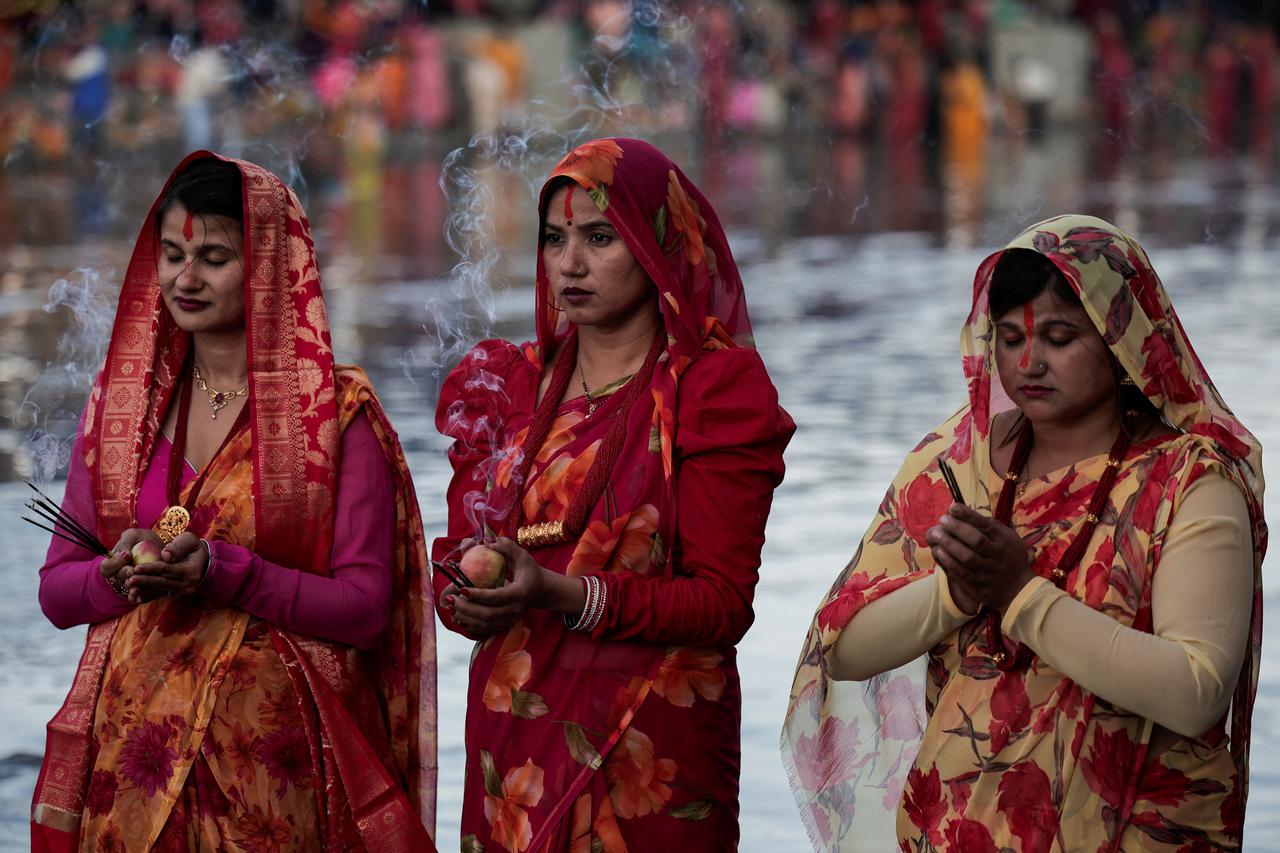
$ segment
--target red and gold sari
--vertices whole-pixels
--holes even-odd
[[[489,340],[471,351],[445,383],[436,420],[441,432],[457,439],[450,455],[456,471],[449,492],[449,536],[435,541],[434,556],[443,560],[462,538],[490,530],[514,537],[516,526],[561,519],[587,476],[613,416],[628,417],[625,441],[608,485],[577,541],[532,550],[539,565],[573,576],[593,575],[604,580],[617,607],[591,633],[568,630],[560,614],[530,609],[510,631],[480,641],[471,665],[466,732],[468,761],[462,821],[463,851],[720,850],[737,846],[740,698],[734,646],[751,619],[750,600],[773,489],[782,477],[781,453],[794,429],[751,345],[745,299],[727,241],[707,201],[670,160],[645,142],[605,138],[573,150],[551,175],[570,177],[609,219],[656,286],[668,338],[649,386],[627,413],[618,393],[599,401],[593,415],[581,396],[561,404],[523,490],[511,481],[550,358],[573,331],[551,304],[548,279],[539,258],[537,342],[520,346]],[[735,515],[708,524],[720,510]]]
[[[1095,217],[1063,216],[1034,225],[1005,247],[1038,250],[1064,274],[1125,373],[1181,434],[1131,445],[1082,560],[1064,579],[1065,592],[1130,628],[1152,633],[1152,583],[1173,516],[1190,486],[1205,474],[1219,474],[1241,487],[1252,524],[1254,593],[1248,645],[1229,713],[1209,731],[1150,755],[1154,721],[1108,703],[1035,656],[1028,668],[1000,668],[1011,652],[984,639],[982,618],[971,619],[928,651],[926,670],[911,666],[885,673],[865,685],[830,678],[830,655],[840,633],[864,606],[936,571],[924,533],[952,503],[937,463],[949,460],[970,505],[991,516],[1003,482],[989,460],[995,410],[994,332],[986,301],[999,252],[984,261],[975,278],[973,307],[962,335],[963,370],[969,384],[969,404],[926,436],[907,458],[852,560],[838,578],[814,618],[793,684],[782,747],[801,813],[816,849],[887,849],[897,842],[903,850],[1129,851],[1232,850],[1240,848],[1247,791],[1250,720],[1257,685],[1262,616],[1260,568],[1267,537],[1262,511],[1261,447],[1224,403],[1193,350],[1143,249],[1129,236]],[[1090,499],[1109,462],[1100,455],[1028,484],[1014,505],[1011,524],[1034,551],[1033,571],[1047,578],[1086,520]]]
[[[202,537],[239,544],[279,565],[327,575],[333,535],[338,440],[355,418],[368,417],[393,473],[397,490],[392,614],[388,628],[374,653],[287,632],[233,608],[213,607],[197,597],[159,598],[110,621],[93,625],[68,698],[53,720],[33,804],[32,841],[36,850],[205,849],[235,844],[244,849],[430,849],[435,779],[434,628],[421,618],[431,596],[424,583],[425,546],[414,492],[401,448],[362,370],[335,367],[310,229],[295,195],[272,174],[247,162],[233,160],[243,174],[246,313],[251,422],[210,461],[189,528]],[[155,206],[142,227],[125,281],[107,359],[89,400],[83,441],[101,540],[111,543],[133,525],[139,488],[192,343],[163,307],[156,273]],[[174,175],[196,159],[214,155],[198,151],[180,165]]]

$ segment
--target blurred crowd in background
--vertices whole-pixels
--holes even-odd
[[[884,140],[889,145],[933,143],[959,154],[992,133],[1043,134],[1060,122],[1090,122],[1120,141],[1161,124],[1193,128],[1212,153],[1269,146],[1277,83],[1276,27],[1280,4],[1255,3],[1238,9],[1207,1],[1119,3],[1096,0],[928,0],[681,2],[677,0],[224,0],[3,0],[0,14],[0,158],[38,164],[121,151],[232,146],[239,140],[304,128],[329,132],[349,152],[377,153],[388,146],[516,128],[534,108],[552,117],[579,104],[584,92],[629,127],[689,131],[705,139],[728,133],[776,135],[805,131]]]

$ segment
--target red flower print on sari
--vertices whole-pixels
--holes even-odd
[[[1232,788],[1235,793],[1224,798],[1220,811],[1220,818],[1226,835],[1234,839],[1240,839],[1242,835],[1243,809],[1244,804],[1239,792],[1237,777],[1233,773]]]
[[[1132,516],[1132,526],[1138,530],[1148,532],[1154,529],[1157,512],[1162,502],[1164,495],[1171,485],[1168,481],[1175,461],[1172,454],[1160,453],[1146,475],[1145,483],[1138,493]]]
[[[1191,384],[1183,374],[1174,347],[1158,329],[1147,336],[1140,351],[1147,357],[1142,372],[1143,378],[1149,379],[1142,392],[1149,397],[1160,395],[1175,403],[1188,404],[1201,400],[1201,389]]]
[[[104,831],[99,835],[93,848],[96,853],[128,853],[120,833],[119,828],[113,825],[108,825]]]
[[[853,572],[845,583],[837,597],[824,607],[818,618],[819,625],[824,629],[841,628],[847,624],[854,614],[871,601],[882,597],[912,582],[912,577],[901,577],[886,579],[886,571],[872,578],[867,572]],[[874,588],[874,595],[866,594]]]
[[[600,571],[618,573],[624,571],[646,574],[650,571],[655,545],[654,536],[660,519],[657,508],[651,504],[643,504],[627,515],[617,517],[610,526],[599,519],[592,522],[583,533],[566,569],[566,574],[573,576]]]
[[[237,780],[248,781],[252,779],[256,770],[256,758],[259,746],[259,739],[251,728],[243,727],[239,721],[235,721],[232,725],[231,737],[225,747],[226,754],[232,761],[236,769]]]
[[[305,733],[302,728],[296,726],[270,733],[259,740],[258,754],[270,777],[278,781],[277,796],[283,797],[290,786],[305,788],[311,784],[312,772],[311,756]]]
[[[1219,793],[1226,789],[1222,781],[1212,778],[1204,778],[1193,781],[1185,774],[1176,769],[1167,767],[1158,760],[1144,765],[1138,782],[1135,799],[1148,801],[1157,805],[1176,806],[1193,794],[1200,795]]]
[[[162,671],[175,675],[184,675],[189,674],[198,679],[204,672],[205,664],[198,651],[196,645],[193,641],[174,652],[168,659]]]
[[[292,841],[292,831],[290,823],[283,817],[277,816],[269,804],[264,809],[256,805],[235,820],[231,833],[239,848],[250,853],[278,853]]]
[[[695,700],[695,692],[706,700],[717,701],[721,698],[726,682],[725,675],[719,665],[723,660],[723,655],[713,650],[678,647],[670,649],[660,665],[653,687],[655,693],[677,706],[691,707]]]
[[[95,816],[109,813],[114,803],[118,781],[114,773],[108,770],[97,770],[92,774],[85,800],[85,808],[89,814]]]
[[[613,184],[615,164],[623,157],[623,149],[613,139],[600,139],[585,143],[567,154],[554,169],[550,177],[567,176],[588,187],[597,187],[601,184]]]
[[[705,228],[705,222],[700,215],[696,203],[691,200],[681,185],[675,171],[671,170],[668,174],[668,185],[667,206],[671,228],[683,235],[686,258],[691,265],[696,266],[702,263],[705,258],[703,235]]]
[[[907,485],[901,492],[898,518],[905,532],[920,548],[928,547],[924,533],[931,527],[937,524],[939,519],[953,502],[949,490],[941,480],[935,480],[926,474],[921,474]]]
[[[962,853],[997,853],[997,848],[989,831],[982,823],[968,819],[950,820],[945,832],[945,849]]]
[[[1025,688],[1025,674],[1017,672],[1005,672],[998,680],[990,699],[991,717],[989,732],[991,738],[990,745],[992,754],[999,753],[1008,743],[1012,735],[1023,733],[1031,720],[1031,706]]]
[[[153,796],[166,785],[172,774],[173,766],[178,757],[177,751],[169,745],[175,731],[168,723],[159,723],[147,720],[129,732],[120,753],[121,773],[149,797]]]
[[[1021,840],[1023,853],[1047,853],[1051,847],[1057,832],[1059,820],[1048,776],[1042,768],[1031,762],[1022,762],[1011,767],[1002,775],[998,788],[998,809],[1004,813],[1013,834]]]
[[[940,824],[949,809],[942,795],[942,787],[940,775],[935,766],[926,774],[913,767],[909,773],[903,799],[903,809],[914,827],[927,837],[930,843],[936,847],[942,845],[943,839]]]
[[[1081,768],[1091,790],[1112,807],[1119,806],[1129,778],[1135,770],[1138,748],[1124,729],[1113,732],[1099,731],[1091,748],[1090,756],[1081,760]]]
[[[490,825],[492,838],[510,853],[520,853],[528,847],[532,839],[532,828],[526,809],[537,805],[542,799],[544,788],[544,771],[528,759],[522,766],[513,768],[500,780],[491,753],[481,750],[481,764],[485,787],[484,814]]]
[[[191,601],[181,598],[176,598],[166,603],[157,622],[156,629],[162,636],[170,636],[189,633],[198,626],[203,612],[202,608]]]

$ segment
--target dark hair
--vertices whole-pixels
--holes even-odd
[[[1080,305],[1080,299],[1072,289],[1067,279],[1048,258],[1033,249],[1006,249],[993,270],[989,294],[990,315],[993,319],[1001,317],[1010,310],[1022,306],[1038,297],[1047,289],[1052,289],[1053,294],[1067,304]]]
[[[168,209],[176,202],[195,216],[217,215],[243,224],[243,194],[241,171],[236,165],[211,157],[195,161],[176,176],[168,189],[156,214],[157,232]]]
[[[559,175],[548,181],[542,195],[541,207],[539,211],[539,219],[540,225],[545,222],[551,198],[559,190],[570,185],[581,189],[576,180],[566,175]],[[538,238],[541,242],[541,234]]]

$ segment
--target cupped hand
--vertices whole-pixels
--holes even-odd
[[[526,610],[545,606],[546,570],[538,564],[528,552],[510,539],[500,538],[484,544],[501,554],[506,559],[509,581],[504,586],[494,589],[467,587],[460,590],[451,584],[442,593],[442,601],[453,610],[455,623],[474,636],[487,636],[509,630],[520,618]],[[460,544],[459,551],[463,553],[480,543],[473,539],[467,539]]]
[[[153,530],[145,528],[131,528],[124,531],[110,553],[99,565],[99,571],[109,585],[124,597],[129,598],[126,583],[135,570],[132,559],[131,550],[136,544],[143,541],[151,541],[161,547],[162,542]]]
[[[1026,545],[1012,528],[957,502],[951,506],[938,524],[927,531],[925,535],[936,563],[945,572],[956,604],[966,611],[977,610],[975,603],[1003,612],[1027,582],[1034,578]]]
[[[163,596],[177,596],[195,592],[204,579],[210,559],[210,555],[204,542],[192,532],[186,530],[161,550],[161,560],[134,567],[132,574],[126,583],[130,599],[139,603]]]

